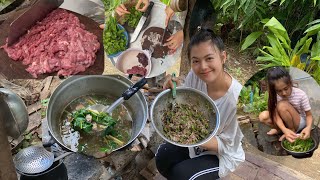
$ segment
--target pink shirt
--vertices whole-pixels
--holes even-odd
[[[298,88],[293,87],[292,90],[292,92],[288,99],[290,103],[299,113],[301,115],[305,117],[305,111],[307,111],[311,110],[311,107],[309,102],[309,98],[308,98],[306,93],[302,90]],[[282,99],[278,94],[277,96],[277,101],[283,100]]]

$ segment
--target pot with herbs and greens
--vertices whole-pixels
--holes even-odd
[[[281,143],[282,148],[284,148],[288,153],[294,157],[299,158],[308,157],[312,156],[314,150],[316,149],[317,143],[316,139],[312,137],[309,138],[304,140],[300,138],[297,138],[294,142],[290,143],[288,140],[284,139]]]
[[[68,150],[76,152],[80,152],[95,157],[110,153],[117,150],[125,147],[135,140],[142,130],[146,123],[148,107],[143,94],[139,91],[117,108],[110,114],[93,110],[92,111],[89,107],[95,104],[101,104],[107,106],[111,104],[120,97],[122,93],[132,85],[131,81],[122,76],[116,75],[102,76],[104,75],[93,75],[89,76],[77,76],[69,78],[64,81],[56,88],[49,101],[47,112],[47,117],[49,130],[55,141]]]
[[[157,133],[168,142],[181,147],[191,147],[198,146],[208,141],[216,134],[220,124],[220,119],[219,110],[212,99],[201,91],[192,88],[182,87],[178,87],[176,90],[176,98],[174,99],[169,89],[164,91],[157,96],[153,102],[150,109],[150,115],[151,121]]]

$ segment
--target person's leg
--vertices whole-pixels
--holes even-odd
[[[259,120],[262,124],[263,123],[272,128],[271,130],[266,133],[269,135],[273,135],[278,134],[279,131],[278,131],[276,126],[274,124],[270,117],[269,112],[270,111],[264,111],[260,113],[259,116]]]
[[[306,126],[306,119],[300,115],[300,121],[299,126],[296,132],[299,132],[303,130]]]
[[[214,180],[219,178],[218,174],[219,170],[219,159],[214,155],[205,155],[186,160],[175,165],[169,175],[168,180],[195,180],[193,179],[200,180]]]
[[[298,130],[300,122],[300,115],[294,107],[287,101],[279,101],[276,108],[279,115],[287,128],[295,132]]]
[[[188,148],[179,147],[171,144],[169,143],[165,143],[160,145],[155,156],[156,164],[157,168],[161,175],[162,175],[167,178],[171,172],[173,167],[177,164],[188,159],[190,159],[189,155],[189,151]]]

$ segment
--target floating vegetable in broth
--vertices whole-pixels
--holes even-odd
[[[106,113],[89,110],[88,106],[96,104],[110,105],[113,101],[113,99],[99,95],[87,95],[74,100],[66,107],[61,117],[62,121],[61,131],[63,143],[75,151],[80,151],[89,155],[93,155],[98,152],[110,152],[126,144],[130,140],[132,124],[129,112],[124,105],[122,105],[114,110],[111,116]]]

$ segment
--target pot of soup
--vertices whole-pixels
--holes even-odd
[[[95,156],[96,153],[104,153],[108,154],[112,152],[123,148],[133,142],[141,132],[147,122],[148,108],[147,103],[143,94],[139,91],[129,99],[112,111],[112,114],[91,110],[90,107],[96,104],[101,104],[106,106],[110,105],[121,96],[123,92],[133,85],[129,79],[119,75],[90,75],[88,76],[73,76],[63,81],[55,90],[50,98],[46,114],[50,133],[56,142],[66,149],[75,152],[81,152],[87,155]]]

